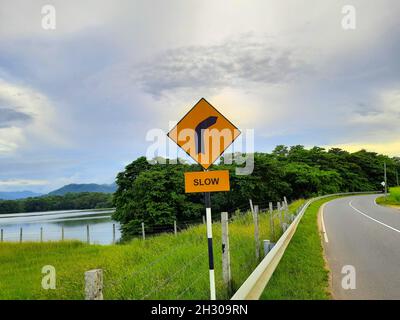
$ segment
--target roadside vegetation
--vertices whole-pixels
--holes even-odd
[[[79,242],[19,243],[0,243],[0,299],[84,299],[84,271],[100,268],[104,270],[104,299],[209,299],[209,289],[207,245],[206,228],[204,224],[192,226],[176,235],[164,234],[147,238],[143,240],[137,238],[123,244],[106,246],[90,245]],[[229,226],[232,275],[233,280],[231,293],[223,286],[221,266],[221,226],[216,219],[213,225],[217,294],[218,299],[228,299],[239,287],[254,269],[258,263],[255,257],[254,226],[252,214],[248,212],[237,212],[232,215]],[[43,275],[41,271],[44,265],[53,265],[56,269],[57,281],[55,290],[44,290],[41,286]],[[270,214],[260,213],[259,220],[260,239],[271,239]],[[300,199],[289,206],[290,212],[294,213],[304,201]],[[274,220],[275,240],[280,236],[279,221],[276,216]]]
[[[77,210],[92,209],[111,208],[113,207],[112,194],[100,193],[84,192],[82,193],[68,193],[62,196],[56,195],[51,195],[15,200],[0,200],[0,214],[13,213],[37,212],[63,210]]]
[[[329,273],[326,268],[324,259],[320,233],[318,227],[317,215],[320,208],[323,204],[338,197],[331,197],[319,200],[311,204],[306,211],[296,231],[279,264],[260,299],[275,300],[325,300],[330,299],[329,284]]]
[[[251,175],[236,175],[236,165],[218,164],[213,166],[213,170],[230,170],[231,191],[214,193],[211,197],[213,210],[217,212],[234,210],[248,204],[249,199],[258,204],[279,201],[285,196],[291,200],[341,192],[372,191],[380,190],[385,160],[387,165],[388,184],[393,185],[396,179],[396,170],[400,171],[400,159],[362,150],[352,153],[336,148],[328,150],[318,147],[307,149],[300,145],[289,147],[279,145],[270,153],[254,153],[254,170]],[[114,196],[116,211],[113,218],[121,223],[124,239],[128,239],[141,232],[141,222],[145,223],[146,228],[157,228],[166,225],[172,225],[174,220],[181,221],[192,221],[201,219],[204,208],[203,194],[185,194],[184,189],[184,171],[202,171],[199,166],[181,161],[177,164],[169,164],[169,160],[156,157],[150,165],[145,157],[140,157],[127,166],[117,177],[116,181],[118,188]]]
[[[377,204],[391,206],[395,206],[400,208],[400,187],[393,187],[389,189],[390,194],[385,198],[385,196],[382,196],[376,199]]]

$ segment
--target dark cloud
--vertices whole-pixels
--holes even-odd
[[[32,116],[30,115],[10,108],[0,107],[0,128],[10,127],[11,126],[16,123],[24,123],[29,122],[32,120]]]
[[[134,77],[145,91],[155,96],[159,95],[166,91],[184,88],[212,88],[233,87],[247,82],[268,83],[278,83],[290,81],[308,68],[307,64],[301,60],[294,49],[282,48],[273,44],[269,38],[259,39],[244,36],[237,39],[232,39],[219,45],[205,46],[191,46],[170,50],[141,66],[135,66]]]
[[[354,110],[354,113],[363,116],[375,116],[380,114],[381,112],[380,108],[375,105],[371,105],[361,102],[357,104]]]

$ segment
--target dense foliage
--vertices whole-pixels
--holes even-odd
[[[388,184],[393,186],[396,182],[396,171],[400,171],[400,158],[392,158],[363,150],[351,153],[335,148],[328,151],[322,148],[316,147],[308,150],[301,146],[286,147],[281,145],[276,147],[272,153],[254,153],[254,170],[251,175],[243,176],[236,175],[235,171],[236,165],[230,165],[222,164],[213,166],[213,170],[226,169],[230,170],[231,176],[231,191],[212,194],[213,212],[230,211],[248,205],[248,199],[252,199],[254,203],[265,206],[270,201],[275,202],[281,200],[284,195],[289,199],[307,198],[316,195],[350,191],[365,191],[382,190],[383,172],[383,165],[386,160]],[[184,194],[184,171],[201,171],[199,165],[159,163],[149,164],[145,158],[141,157],[134,161],[122,172],[118,174],[117,179],[118,188],[114,197],[115,205],[117,209],[114,218],[120,221],[125,235],[133,234],[139,230],[140,223],[144,221],[147,227],[174,223],[173,220],[184,221],[201,217],[204,210],[203,199],[203,194]]]
[[[0,200],[0,214],[11,213],[34,212],[61,210],[89,209],[102,208],[111,208],[113,204],[112,201],[112,195],[103,193],[92,193],[86,192],[84,193],[69,193],[63,196],[55,196],[53,195],[16,200]]]

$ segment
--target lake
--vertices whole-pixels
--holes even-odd
[[[62,232],[65,240],[78,240],[87,242],[87,226],[89,226],[89,242],[93,244],[109,244],[113,243],[113,225],[115,225],[115,242],[121,238],[120,225],[111,219],[111,215],[115,210],[69,210],[67,211],[37,212],[32,213],[4,214],[0,215],[0,227],[3,231],[3,241],[20,241],[20,230],[22,227],[22,241],[41,241],[41,227],[43,241],[53,241],[62,239]]]

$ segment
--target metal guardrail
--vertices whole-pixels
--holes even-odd
[[[321,199],[336,196],[359,194],[372,194],[378,192],[353,192],[349,193],[340,193],[327,195],[314,198],[306,202],[306,203],[301,209],[299,213],[272,249],[268,253],[261,262],[242,285],[233,296],[230,300],[258,300],[272,276],[293,236],[295,233],[301,219],[309,206],[314,202]]]

